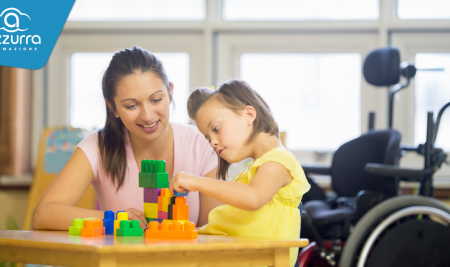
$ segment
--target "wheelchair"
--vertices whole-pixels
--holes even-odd
[[[415,67],[411,64],[400,64],[400,56],[397,49],[390,47],[373,51],[366,59],[363,72],[366,79],[369,83],[380,86],[394,86],[389,96],[389,129],[380,131],[369,130],[369,132],[341,146],[334,154],[331,168],[303,166],[306,175],[312,173],[330,175],[332,179],[332,186],[337,195],[329,197],[319,191],[315,191],[315,198],[307,199],[303,206],[302,217],[302,237],[307,237],[313,242],[299,253],[298,266],[359,266],[450,266],[450,226],[450,208],[441,202],[433,198],[433,175],[446,160],[447,154],[441,149],[434,146],[442,115],[450,103],[441,108],[435,122],[432,111],[428,113],[426,143],[413,148],[400,146],[401,135],[392,128],[393,97],[395,93],[407,86],[416,73]],[[414,151],[423,156],[425,162],[424,168],[419,170],[402,168],[398,165],[401,153],[405,151]],[[417,196],[411,195],[399,196],[399,184],[400,180],[420,182],[419,192]],[[401,75],[407,79],[404,84],[398,84]]]

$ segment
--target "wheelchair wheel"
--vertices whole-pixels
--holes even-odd
[[[343,267],[360,266],[450,266],[448,252],[450,248],[447,243],[450,237],[450,229],[448,225],[450,221],[450,209],[438,200],[429,197],[417,196],[399,196],[386,201],[378,205],[368,212],[357,224],[347,240],[342,253],[339,266]]]

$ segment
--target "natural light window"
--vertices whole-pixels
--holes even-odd
[[[450,19],[450,0],[398,0],[398,17],[405,20],[410,19]]]
[[[435,69],[436,68],[444,68],[444,71],[418,71],[415,80],[415,124],[414,139],[416,145],[425,143],[426,139],[427,111],[434,111],[434,117],[436,120],[440,108],[450,101],[450,53],[417,53],[415,59],[415,64],[418,69],[423,68]],[[447,137],[450,136],[450,108],[447,108],[441,120],[438,135],[436,141],[436,146],[444,149],[450,152],[450,139]]]
[[[223,0],[223,19],[233,21],[263,21],[261,20],[278,21],[307,20],[377,20],[379,17],[379,0]]]
[[[347,141],[360,135],[360,115],[361,59],[360,55],[355,53],[332,54],[298,53],[246,53],[241,55],[240,62],[240,77],[251,85],[261,95],[271,108],[279,125],[281,131],[287,132],[286,141],[287,148],[291,150],[302,150],[333,151]]]
[[[71,82],[70,99],[70,126],[89,130],[103,128],[106,120],[106,110],[102,92],[101,83],[103,74],[107,67],[114,53],[74,53],[71,58],[71,74],[70,78]],[[189,93],[189,55],[186,53],[154,53],[162,61],[169,79],[174,85],[174,97],[176,109],[171,104],[171,121],[183,123],[188,123],[188,118],[186,104]]]
[[[68,19],[70,21],[200,21],[205,19],[206,13],[205,0],[163,0],[165,1],[157,0],[77,0],[72,10]]]

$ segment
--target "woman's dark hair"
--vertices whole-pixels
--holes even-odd
[[[252,106],[255,110],[257,115],[253,123],[253,131],[246,143],[247,144],[251,143],[256,138],[258,134],[262,132],[274,135],[279,139],[279,129],[268,105],[258,93],[250,87],[250,85],[244,81],[236,80],[231,80],[220,85],[218,89],[214,91],[210,88],[203,87],[195,90],[189,97],[187,105],[188,112],[190,119],[195,120],[196,117],[199,111],[205,102],[214,97],[217,101],[237,114],[247,106]],[[217,179],[225,180],[227,175],[228,170],[230,163],[220,157],[219,160],[217,175]]]
[[[150,72],[159,77],[167,87],[170,99],[172,102],[172,96],[169,90],[170,84],[161,61],[155,55],[144,49],[136,46],[131,49],[126,49],[115,53],[110,62],[103,76],[102,83],[102,89],[104,98],[109,102],[113,110],[106,105],[106,120],[105,127],[98,132],[98,142],[102,165],[116,186],[118,191],[123,184],[127,166],[127,159],[125,143],[125,127],[120,118],[116,118],[114,112],[112,111],[116,109],[114,98],[116,95],[118,83],[125,77],[139,72],[143,73]]]

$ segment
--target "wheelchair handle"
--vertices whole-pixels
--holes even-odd
[[[443,162],[445,162],[447,155],[446,153],[440,153],[437,157],[435,164],[428,168],[422,170],[403,168],[398,166],[392,165],[381,164],[369,163],[365,165],[365,171],[371,174],[390,177],[398,177],[420,181],[424,177],[431,177],[440,167]]]

